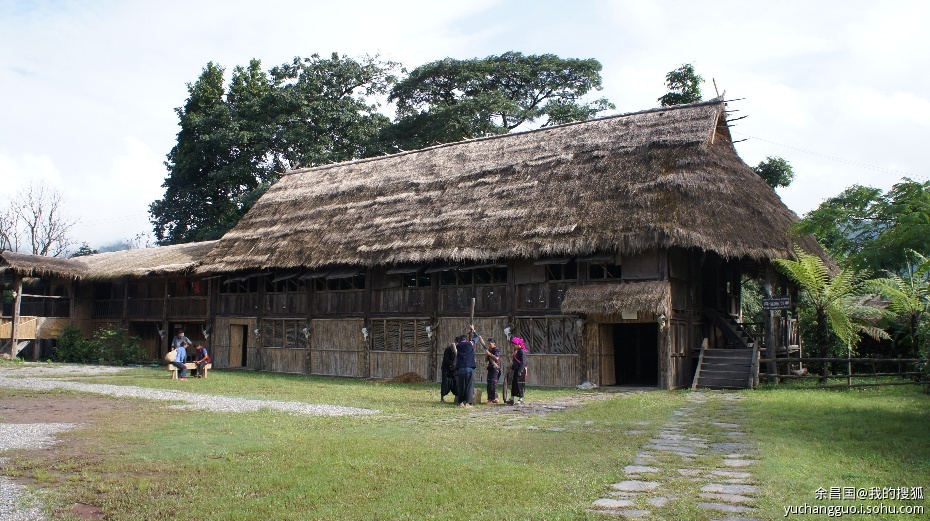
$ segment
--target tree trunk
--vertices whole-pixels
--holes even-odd
[[[829,332],[825,310],[819,309],[817,311],[817,323],[819,356],[822,358],[827,358],[829,353]],[[828,362],[822,362],[821,367],[819,383],[823,384],[827,383],[827,379],[829,364]]]

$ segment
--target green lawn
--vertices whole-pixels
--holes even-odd
[[[583,407],[544,415],[485,414],[490,405],[467,410],[438,402],[438,385],[392,384],[359,380],[217,370],[207,380],[170,381],[163,371],[138,369],[119,376],[96,376],[78,380],[379,409],[381,414],[356,417],[311,417],[272,413],[217,413],[174,411],[150,402],[113,410],[96,423],[69,433],[55,451],[20,453],[7,473],[24,475],[55,491],[52,500],[60,506],[81,502],[99,505],[110,519],[596,519],[587,509],[613,483],[625,479],[621,470],[684,402],[687,391],[642,393],[591,401]],[[759,503],[768,518],[783,517],[783,505],[817,502],[813,493],[818,487],[927,486],[930,475],[930,400],[914,387],[896,387],[860,391],[766,390],[747,392],[745,424],[761,451],[761,462],[752,468],[763,490]],[[582,393],[575,389],[528,389],[528,401],[567,397]],[[0,399],[15,400],[29,392],[2,390]],[[921,517],[891,516],[886,519],[916,519]]]
[[[745,401],[751,431],[764,457],[756,472],[764,493],[761,505],[771,512],[784,514],[784,506],[805,504],[816,505],[929,505],[928,501],[883,501],[817,500],[815,492],[818,488],[849,487],[869,489],[873,487],[924,487],[924,497],[930,499],[930,399],[916,386],[862,388],[849,390],[823,390],[767,388],[749,393],[750,399]],[[930,519],[930,507],[924,515],[875,515],[867,519]],[[825,519],[824,515],[810,515],[803,519]],[[866,517],[844,516],[844,518],[861,519]]]

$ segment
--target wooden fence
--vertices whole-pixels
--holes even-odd
[[[787,358],[759,359],[760,367],[773,362],[778,368],[778,374],[759,374],[760,379],[777,383],[783,380],[846,379],[846,383],[840,384],[810,386],[814,388],[840,388],[897,385],[926,384],[918,376],[925,373],[920,369],[927,363],[927,359],[875,358],[814,358]],[[817,364],[836,364],[834,368],[840,368],[841,372],[824,375],[808,373],[803,365],[812,363]],[[897,377],[905,380],[900,381],[853,383],[853,379],[873,378],[878,377]]]

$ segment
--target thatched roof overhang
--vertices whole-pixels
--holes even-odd
[[[206,241],[194,243],[128,250],[91,255],[82,258],[88,269],[83,278],[90,280],[111,280],[126,277],[138,277],[164,275],[183,275],[191,273],[205,255],[213,249],[218,241]]]
[[[35,277],[39,278],[58,277],[72,280],[81,278],[87,271],[87,267],[80,259],[50,257],[18,253],[4,250],[0,255],[0,271],[8,271],[23,277]]]
[[[204,259],[199,273],[229,273],[243,270],[388,266],[587,256],[598,252],[633,254],[647,249],[679,247],[713,251],[726,258],[772,259],[793,256],[793,240],[788,231],[798,217],[785,206],[774,191],[738,157],[730,139],[724,101],[715,100],[440,146],[395,155],[294,171],[282,177]],[[819,251],[812,239],[800,241],[805,249]]]
[[[562,312],[570,314],[605,315],[618,315],[625,311],[633,311],[651,313],[657,315],[668,314],[671,308],[670,301],[670,283],[666,281],[643,281],[618,284],[604,284],[570,287],[566,292],[561,308]]]

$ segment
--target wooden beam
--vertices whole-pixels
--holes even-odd
[[[22,287],[23,277],[18,274],[14,274],[14,302],[12,312],[11,335],[11,357],[15,357],[16,353],[16,348],[18,340],[18,325],[21,307]]]

